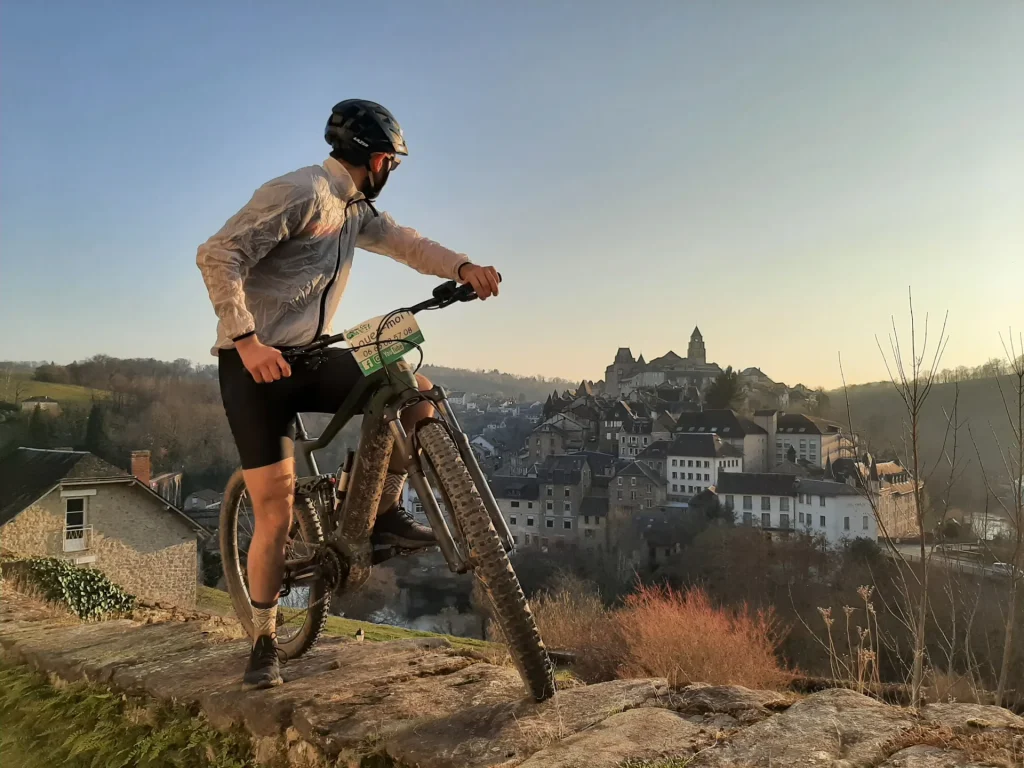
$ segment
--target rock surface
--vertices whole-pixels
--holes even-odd
[[[83,625],[16,593],[7,592],[0,607],[0,643],[6,656],[71,680],[85,678],[128,692],[198,705],[218,727],[242,724],[252,732],[259,756],[269,759],[287,755],[293,765],[357,766],[366,755],[385,754],[395,765],[422,768],[618,768],[624,765],[659,765],[658,760],[680,758],[693,768],[773,766],[854,768],[958,768],[975,765],[1014,766],[1024,753],[1024,720],[1001,708],[962,704],[928,705],[918,712],[891,707],[849,690],[827,690],[802,698],[792,694],[696,684],[673,690],[665,680],[628,680],[570,688],[541,704],[529,700],[513,668],[494,666],[454,649],[441,637],[361,644],[336,637],[324,640],[312,653],[285,666],[286,685],[264,692],[243,692],[239,683],[248,645],[229,622],[190,620],[150,611],[141,621],[120,620]]]

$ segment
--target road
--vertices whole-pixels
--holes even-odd
[[[953,557],[948,557],[941,551],[935,551],[930,562],[934,564],[947,569],[989,578],[1004,580],[1008,580],[1008,574],[995,570],[989,566],[970,560]],[[921,558],[919,544],[898,544],[894,546],[908,562],[919,562]],[[891,557],[895,557],[891,547],[880,544],[884,553]]]

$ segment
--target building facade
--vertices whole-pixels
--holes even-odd
[[[20,448],[0,464],[0,549],[14,557],[55,557],[69,560],[79,566],[96,568],[131,594],[147,599],[167,601],[184,608],[194,608],[198,575],[198,542],[210,533],[135,477],[84,452],[40,450]]]
[[[717,485],[721,472],[743,472],[743,453],[733,445],[724,441],[717,435],[684,433],[676,435],[666,450],[666,461],[664,467],[667,495],[670,500],[685,500]]]

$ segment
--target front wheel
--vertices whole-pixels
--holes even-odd
[[[448,432],[438,422],[429,422],[418,430],[419,443],[427,457],[449,506],[449,510],[462,537],[473,572],[491,601],[496,619],[505,637],[511,657],[528,689],[536,700],[542,701],[551,697],[555,691],[552,666],[528,603],[502,543],[469,472]]]

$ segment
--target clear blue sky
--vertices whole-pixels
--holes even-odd
[[[194,260],[196,248],[267,179],[326,158],[322,128],[332,103],[349,96],[377,99],[399,116],[412,152],[380,200],[398,220],[503,271],[506,289],[499,300],[433,315],[424,321],[428,358],[435,363],[597,379],[619,345],[653,356],[685,348],[691,329],[699,323],[712,361],[761,368],[779,381],[836,384],[838,350],[855,382],[884,376],[873,335],[886,332],[891,312],[903,318],[909,284],[921,311],[951,312],[947,365],[976,364],[1000,352],[998,332],[1024,323],[1024,5],[1020,0],[941,2],[714,2],[62,3],[7,0],[0,13],[0,358],[73,360],[95,354],[207,360],[215,320]],[[424,295],[433,282],[379,256],[360,253],[335,328],[342,328]]]

